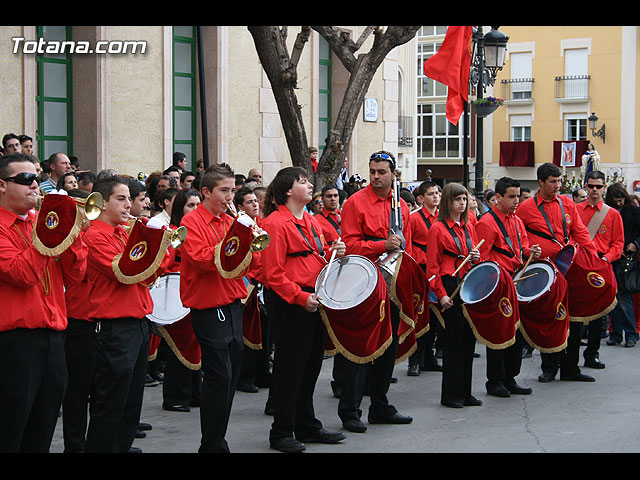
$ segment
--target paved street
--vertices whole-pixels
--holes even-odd
[[[453,409],[440,406],[440,373],[424,372],[418,377],[407,377],[406,362],[397,366],[395,372],[398,382],[391,386],[390,399],[402,413],[413,416],[414,420],[410,425],[369,425],[365,434],[347,432],[348,438],[338,445],[307,444],[306,453],[561,453],[640,453],[640,347],[607,346],[603,339],[600,356],[606,367],[603,371],[581,367],[583,372],[596,377],[596,383],[579,383],[556,380],[545,384],[536,381],[540,371],[540,355],[535,351],[532,358],[524,359],[518,382],[533,388],[533,395],[505,398],[488,397],[485,388],[485,349],[478,343],[476,350],[482,356],[474,360],[474,395],[484,402],[484,406]],[[146,438],[136,440],[134,444],[146,453],[197,453],[200,438],[198,409],[194,408],[188,413],[162,411],[162,386],[146,387],[142,420],[153,425]],[[268,390],[262,388],[259,393],[237,392],[227,437],[232,453],[280,453],[268,448],[268,435],[271,418],[263,413]],[[328,430],[341,430],[341,423],[337,415],[337,400],[332,395],[330,387],[332,360],[327,359],[317,385],[315,406],[318,417]],[[60,420],[50,452],[62,452],[62,429]],[[363,404],[365,422],[369,399],[365,397]]]

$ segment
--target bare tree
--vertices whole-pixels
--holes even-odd
[[[302,26],[296,38],[291,56],[286,46],[288,27],[266,26],[249,26],[260,61],[272,87],[293,165],[306,168],[310,177],[313,175],[306,132],[302,118],[301,108],[296,97],[298,61],[313,29],[326,39],[332,50],[349,73],[349,81],[334,124],[325,141],[326,147],[320,159],[314,182],[316,190],[336,179],[341,169],[363,101],[374,75],[388,53],[394,48],[411,40],[417,33],[419,26],[367,26],[355,42],[350,34],[336,27],[328,26]],[[373,42],[369,51],[355,56],[357,52],[373,33]]]

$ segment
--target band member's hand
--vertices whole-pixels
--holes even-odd
[[[632,242],[626,246],[626,250],[629,251],[634,252],[638,250],[636,244]]]
[[[440,299],[440,303],[443,309],[445,309],[445,310],[453,306],[454,303],[453,302],[450,297],[445,295]]]
[[[336,256],[341,257],[345,255],[346,253],[346,246],[344,242],[340,240],[340,241],[337,240],[332,243],[331,249],[336,251]]]
[[[476,248],[475,248],[470,251],[471,259],[474,262],[476,262],[480,260],[480,253],[478,249]]]
[[[305,309],[306,310],[310,312],[314,312],[318,309],[319,303],[318,299],[315,294],[312,294],[308,296],[306,304]]]
[[[402,238],[398,235],[392,234],[386,239],[385,244],[385,249],[388,251],[400,249],[402,245]]]
[[[540,246],[536,244],[530,248],[530,252],[534,259],[539,259],[542,253],[542,250]]]

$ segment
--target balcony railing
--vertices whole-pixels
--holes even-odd
[[[398,116],[398,146],[413,147],[413,118],[408,116]]]
[[[590,75],[579,75],[577,76],[561,76],[555,77],[555,101],[567,101],[586,100],[589,96],[589,85]]]
[[[528,101],[532,99],[532,91],[534,79],[532,78],[515,78],[513,79],[505,79],[501,81],[501,89],[502,87],[501,95],[504,100],[513,101]]]

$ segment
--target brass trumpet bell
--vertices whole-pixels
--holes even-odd
[[[185,240],[187,235],[187,231],[186,227],[182,226],[174,230],[171,230],[171,237],[170,242],[172,247],[175,249],[179,248],[183,244]]]
[[[270,242],[270,237],[268,233],[256,226],[254,226],[253,233],[252,231],[253,237],[250,247],[252,252],[258,252],[266,249]]]
[[[85,214],[87,218],[91,221],[97,219],[102,211],[104,202],[102,195],[98,192],[93,192],[85,199],[78,198],[74,198],[75,202],[79,205],[84,208]]]

